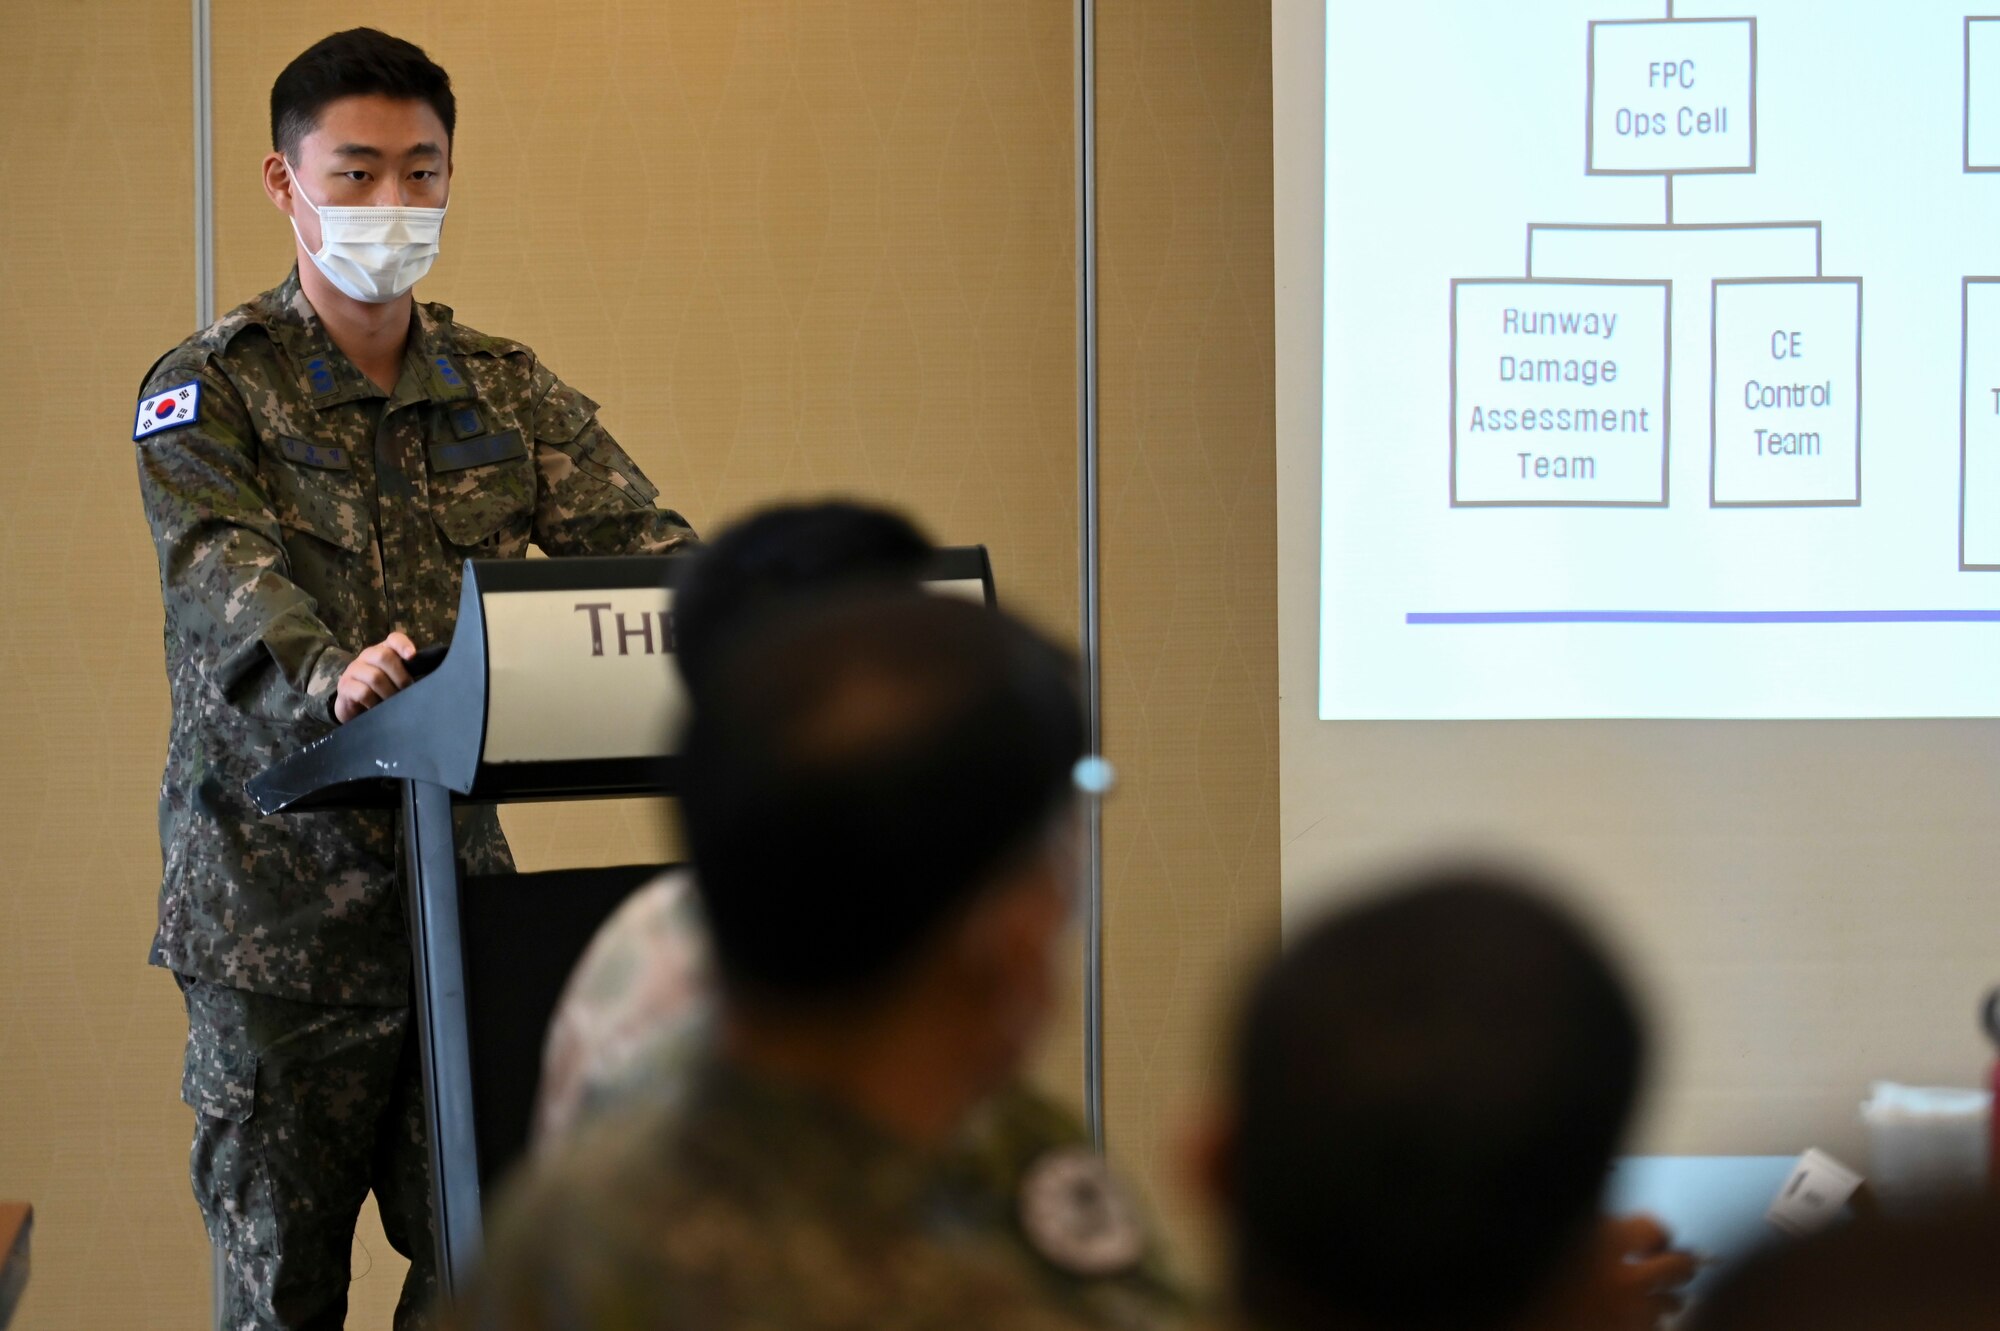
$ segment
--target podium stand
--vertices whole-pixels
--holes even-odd
[[[671,601],[684,556],[467,561],[453,641],[433,667],[408,688],[272,766],[248,784],[249,793],[264,815],[356,808],[398,808],[429,1141],[439,1277],[446,1296],[468,1276],[481,1248],[482,1200],[526,1146],[544,1035],[567,975],[596,929],[628,894],[666,866],[640,865],[490,876],[467,875],[457,854],[452,813],[457,804],[671,795],[679,778],[672,747],[687,703],[673,660]],[[983,546],[939,550],[922,580],[934,592],[995,602],[990,564]]]

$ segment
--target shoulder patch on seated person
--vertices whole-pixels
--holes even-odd
[[[133,436],[134,441],[198,422],[201,385],[198,381],[190,381],[142,399],[138,404]]]
[[[1036,1159],[1022,1177],[1018,1199],[1020,1223],[1033,1249],[1061,1271],[1088,1279],[1119,1275],[1136,1267],[1144,1256],[1145,1237],[1132,1201],[1099,1155],[1080,1145],[1052,1150]]]

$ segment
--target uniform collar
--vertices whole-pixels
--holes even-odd
[[[413,376],[423,396],[430,401],[452,401],[473,398],[475,392],[464,376],[462,362],[458,359],[452,309],[441,304],[414,302],[414,331],[406,351],[404,374],[406,381]]]
[[[389,397],[398,405],[419,401],[452,401],[475,396],[455,354],[452,313],[449,307],[413,301],[413,326],[395,393],[386,394],[363,374],[327,335],[324,325],[302,290],[296,264],[283,283],[254,301],[255,321],[266,327],[292,362],[303,396],[318,409],[363,399]]]
[[[693,1076],[682,1126],[688,1137],[724,1158],[738,1158],[746,1169],[770,1172],[823,1193],[837,1205],[864,1205],[882,1212],[903,1212],[929,1193],[939,1179],[940,1157],[898,1140],[850,1108],[814,1091],[780,1082],[720,1054],[711,1054]]]

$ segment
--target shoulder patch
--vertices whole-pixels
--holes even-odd
[[[323,356],[314,356],[305,363],[311,388],[316,398],[329,396],[334,393],[337,387],[337,382],[327,358]]]
[[[1115,1276],[1135,1268],[1145,1255],[1145,1235],[1135,1206],[1101,1158],[1088,1147],[1057,1148],[1042,1155],[1023,1174],[1018,1197],[1019,1219],[1031,1247],[1053,1265],[1071,1275],[1092,1279]]]
[[[192,380],[143,399],[138,404],[133,436],[134,441],[198,422],[201,387],[199,380]]]

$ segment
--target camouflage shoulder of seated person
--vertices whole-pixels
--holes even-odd
[[[949,1327],[966,1331],[1081,1331],[1095,1324],[1046,1288],[1010,1245],[938,1211],[934,1203],[935,1158],[888,1144],[849,1116],[808,1095],[715,1087],[707,1070],[685,1104],[667,1113],[645,1107],[598,1121],[557,1156],[544,1161],[503,1200],[489,1235],[487,1265],[453,1324],[482,1331],[529,1331],[588,1325],[704,1331],[754,1326],[816,1331],[899,1331]]]
[[[546,1039],[537,1111],[537,1149],[548,1150],[592,1118],[637,1101],[666,1102],[679,1093],[707,1046],[714,1008],[708,944],[691,878],[685,868],[665,872],[633,893],[596,933],[565,986]]]
[[[1015,1246],[1040,1277],[1099,1326],[1159,1327],[1176,1321],[1189,1305],[1149,1215],[1092,1150],[1089,1135],[1076,1116],[1027,1084],[1015,1082],[978,1107],[950,1146],[940,1173],[940,1213]],[[691,876],[683,869],[663,875],[634,894],[599,932],[573,975],[550,1031],[545,1069],[541,1148],[553,1149],[581,1123],[640,1103],[671,1109],[708,1048],[712,1012],[709,952]]]
[[[1194,1304],[1175,1271],[1152,1217],[1132,1187],[1108,1165],[1077,1116],[1031,1085],[1016,1081],[976,1109],[947,1156],[946,1178],[981,1211],[981,1222],[1008,1236],[1047,1283],[1097,1326],[1152,1328],[1183,1324]]]

